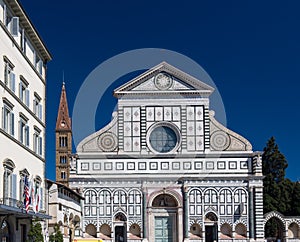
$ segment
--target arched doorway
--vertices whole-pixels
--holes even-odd
[[[152,235],[153,241],[157,241],[170,242],[168,241],[177,242],[178,240],[178,230],[177,232],[178,227],[177,223],[178,215],[177,217],[178,211],[178,204],[176,199],[172,194],[162,193],[164,194],[157,195],[152,202],[152,206],[153,218],[152,222],[153,230],[154,234]]]
[[[126,242],[127,240],[127,219],[125,215],[121,212],[118,212],[114,217],[114,234],[115,242]]]
[[[205,225],[205,240],[206,242],[210,242],[217,241],[218,235],[218,219],[215,213],[211,212],[210,212],[206,214],[204,223]]]
[[[274,216],[275,217],[272,217],[266,222],[265,227],[265,237],[267,240],[268,241],[279,241],[277,240],[283,241],[284,237],[285,230],[285,226],[283,222],[278,217]]]

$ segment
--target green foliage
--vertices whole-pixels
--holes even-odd
[[[285,177],[285,170],[288,166],[288,164],[284,156],[279,150],[278,146],[275,142],[275,138],[271,137],[267,143],[267,146],[263,149],[264,152],[262,157],[263,161],[263,171],[264,175],[270,178],[277,183],[279,183],[283,181]]]
[[[49,238],[49,241],[52,242],[63,242],[63,236],[60,230],[60,228],[58,224],[55,224],[54,229],[54,233],[51,234]]]
[[[265,228],[265,238],[272,237],[278,239],[282,239],[282,233],[279,232],[282,231],[282,226],[280,221],[278,221],[278,219],[273,217],[266,223]]]
[[[40,222],[36,221],[32,221],[31,227],[28,233],[26,242],[43,242],[44,240],[42,232],[42,227]]]
[[[264,187],[264,213],[274,211],[278,211],[284,215],[291,216],[300,216],[300,182],[293,182],[285,177],[285,171],[288,166],[287,160],[284,156],[279,150],[278,146],[275,142],[275,138],[271,137],[266,146],[262,157],[263,163]],[[278,237],[282,228],[279,222],[274,219],[270,219],[266,224],[265,229],[265,233],[266,237]]]
[[[292,200],[291,207],[292,207],[291,214],[289,215],[294,215],[299,216],[300,214],[300,183],[298,182],[296,182],[292,195]]]

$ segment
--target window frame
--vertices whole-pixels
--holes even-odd
[[[28,108],[30,104],[30,92],[28,88],[29,84],[23,76],[21,74],[20,78],[19,89],[19,98]]]
[[[14,120],[14,116],[13,109],[14,105],[7,100],[5,99],[3,100],[2,115],[2,128],[4,131],[12,136],[16,135],[15,134]]]
[[[41,130],[35,126],[34,128],[33,141],[33,151],[37,154],[41,156],[43,155],[43,139],[41,135]]]
[[[43,116],[42,101],[41,97],[37,95],[39,94],[35,93],[34,94],[33,109],[34,114],[41,120],[42,120]]]
[[[14,66],[10,60],[5,56],[4,57],[4,82],[5,86],[7,86],[11,91],[15,93],[15,79]]]
[[[19,141],[24,145],[28,147],[29,147],[30,143],[29,141],[30,133],[30,129],[28,123],[28,119],[21,113],[20,112],[19,129]]]

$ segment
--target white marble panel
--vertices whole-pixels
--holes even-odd
[[[172,108],[170,107],[164,107],[164,120],[167,121],[171,121],[172,119]]]
[[[187,121],[187,135],[191,136],[194,135],[195,135],[195,125],[194,121]]]
[[[187,109],[187,120],[195,120],[194,110],[194,106],[188,106]]]
[[[124,136],[131,136],[132,135],[131,126],[131,122],[124,122]]]
[[[204,120],[204,111],[203,106],[197,106],[196,108],[195,117],[196,115],[196,120]]]
[[[200,136],[196,136],[196,142],[195,146],[196,144],[196,149],[197,151],[201,151],[204,150],[204,137],[202,136],[198,137]]]
[[[195,132],[196,130],[196,135],[203,135],[204,134],[203,121],[196,121],[196,125]]]
[[[131,139],[133,138],[129,137],[124,137],[124,151],[132,151],[132,140]]]
[[[180,107],[175,107],[171,108],[173,109],[173,121],[180,121],[181,118]]]
[[[140,123],[138,122],[133,122],[133,126],[132,124],[133,128],[133,131],[132,129],[133,136],[140,136]]]
[[[125,107],[124,108],[124,121],[131,121],[132,112],[131,108]]]
[[[133,137],[132,140],[133,144],[132,145],[132,150],[135,151],[140,151],[140,138],[138,137]]]
[[[139,107],[133,107],[132,110],[132,120],[135,121],[140,121],[140,111]]]
[[[187,150],[190,151],[194,151],[195,149],[195,137],[193,136],[191,137],[187,137]]]
[[[155,120],[158,121],[162,121],[163,119],[163,108],[161,107],[155,107]]]
[[[154,111],[154,107],[147,107],[146,110],[146,115],[147,121],[154,121],[155,114]]]

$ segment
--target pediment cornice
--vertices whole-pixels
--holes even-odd
[[[154,95],[160,95],[160,96],[164,95],[169,96],[174,95],[205,96],[209,96],[214,90],[214,88],[201,81],[194,77],[188,74],[165,62],[163,62],[158,65],[152,68],[135,78],[114,90],[114,96],[118,98],[123,97],[129,95],[139,95],[143,94],[145,97],[145,94]],[[183,83],[188,87],[184,90],[174,90],[170,89],[161,91],[156,89],[154,93],[153,90],[146,91],[136,90],[136,88],[156,75],[162,72],[166,73],[179,80]]]

